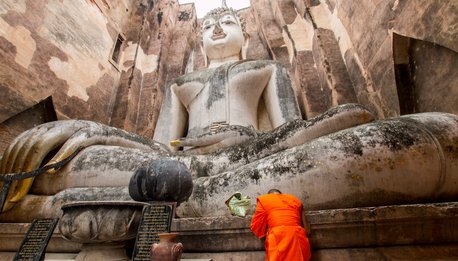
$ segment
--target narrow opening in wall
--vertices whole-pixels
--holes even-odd
[[[403,115],[413,113],[415,112],[415,89],[413,84],[411,72],[410,45],[410,38],[402,36],[397,34],[393,34],[393,55],[395,74],[396,83],[400,109],[400,114]]]
[[[113,47],[110,59],[110,61],[117,69],[119,64],[121,56],[121,48],[125,38],[122,34],[119,33],[116,40],[114,47]]]
[[[7,119],[0,123],[0,133],[1,137],[0,142],[0,151],[4,151],[7,147],[13,140],[13,139],[21,133],[38,125],[41,124],[57,120],[58,118],[57,113],[54,106],[53,101],[51,95],[37,104],[22,111]],[[61,113],[61,117],[66,117],[68,116]]]
[[[458,53],[453,50],[435,43],[419,39],[412,38],[396,34],[393,34],[393,56],[396,82],[401,115],[413,113],[428,112],[434,111],[454,113],[458,113],[458,90],[457,86],[458,78]]]

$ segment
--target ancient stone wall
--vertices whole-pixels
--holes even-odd
[[[298,98],[305,117],[315,116],[335,105],[351,102],[358,102],[369,108],[380,118],[392,117],[407,113],[430,111],[438,111],[458,113],[458,108],[456,96],[458,92],[456,70],[458,41],[457,17],[458,5],[457,1],[359,1],[313,0],[274,0],[270,1],[251,0],[252,10],[257,18],[258,26],[264,36],[272,58],[291,65]],[[400,79],[406,78],[395,65],[406,61],[394,61],[395,52],[399,53],[398,47],[409,50],[406,55],[410,85],[406,87],[399,84]],[[411,39],[403,46],[395,43],[396,34]],[[412,105],[406,105],[408,98],[417,101]],[[399,109],[408,106],[408,111]],[[401,92],[408,93],[404,95],[397,95]],[[450,98],[442,100],[445,95]],[[410,87],[410,91],[402,90]]]
[[[131,6],[126,6],[122,3],[113,2],[109,4],[104,1],[87,1],[83,0],[75,1],[11,1],[7,0],[0,3],[1,21],[0,50],[2,54],[2,67],[0,71],[2,75],[1,90],[7,99],[1,105],[0,122],[28,108],[49,96],[53,97],[54,105],[60,119],[69,118],[85,118],[107,123],[110,116],[110,100],[119,77],[119,71],[108,61],[118,32],[122,32],[129,27],[128,23],[135,23],[137,19],[132,19],[140,7],[138,1]]]
[[[152,135],[165,88],[164,86],[169,74],[168,67],[173,65],[173,59],[169,59],[169,53],[174,53],[177,58],[184,54],[178,49],[178,42],[174,40],[175,30],[177,27],[178,17],[180,8],[177,1],[157,1],[151,3],[142,15],[142,20],[139,30],[138,41],[127,47],[126,52],[131,54],[132,58],[121,73],[120,88],[118,92],[113,115],[110,125],[128,130],[132,132],[136,132],[147,137],[152,137]],[[190,11],[190,16],[193,17],[193,11]]]
[[[120,75],[119,66],[111,62],[112,52],[120,32],[127,41],[137,41],[141,18],[146,1],[114,1],[94,0],[58,1],[18,1],[6,0],[0,2],[0,90],[3,99],[0,105],[0,133],[9,135],[2,135],[1,144],[7,143],[20,132],[33,126],[46,121],[46,117],[34,120],[34,114],[17,116],[47,98],[51,105],[43,107],[51,114],[56,114],[58,119],[87,119],[109,124]],[[117,62],[121,63],[123,58],[129,59],[121,56]]]
[[[328,28],[333,30],[343,56],[359,102],[373,110],[381,118],[396,116],[403,112],[399,109],[406,103],[405,97],[398,96],[398,92],[402,92],[396,82],[397,75],[394,64],[394,53],[399,45],[394,44],[396,34],[416,41],[424,41],[430,43],[429,48],[423,50],[420,59],[414,51],[406,57],[410,62],[410,71],[416,71],[415,60],[424,67],[434,68],[434,70],[423,70],[422,76],[416,77],[435,78],[429,82],[415,81],[417,93],[411,93],[414,99],[421,101],[416,110],[407,111],[407,113],[429,111],[440,111],[458,113],[458,109],[456,101],[447,100],[446,105],[440,102],[441,97],[457,93],[456,72],[452,69],[456,64],[456,53],[458,49],[458,29],[456,25],[457,21],[458,3],[454,1],[341,1],[327,0],[320,3],[309,3],[310,11],[318,27]],[[444,62],[438,62],[431,58],[430,53],[450,57]],[[441,82],[443,88],[438,88],[433,82]],[[441,50],[437,51],[433,45],[445,47]],[[425,106],[420,104],[430,104]]]

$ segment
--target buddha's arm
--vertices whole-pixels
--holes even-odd
[[[269,66],[272,66],[272,75],[263,93],[263,97],[266,105],[266,109],[269,115],[273,129],[285,123],[293,120],[302,118],[291,83],[287,70],[285,67],[278,63],[274,63]]]
[[[186,124],[188,119],[188,115],[186,110],[184,106],[178,97],[176,93],[177,84],[172,84],[167,90],[162,105],[157,124],[155,130],[153,139],[159,142],[168,146],[172,150],[176,150],[176,147],[172,147],[170,144],[171,141],[179,139],[183,137],[185,133]]]
[[[302,120],[301,116],[287,72],[286,68],[279,64],[272,64],[273,68],[272,76],[263,94],[265,101],[267,111],[273,127],[272,135],[276,136],[274,149],[271,148],[269,153],[299,145],[316,138],[344,129],[352,127],[372,121],[374,118],[370,111],[357,104],[346,104],[337,106],[318,116],[306,121]],[[270,140],[267,134],[264,139]]]

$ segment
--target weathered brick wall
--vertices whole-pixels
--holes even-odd
[[[185,73],[186,67],[190,56],[196,44],[196,38],[195,37],[197,30],[196,16],[194,6],[190,4],[180,6],[176,3],[174,7],[167,12],[166,11],[167,6],[164,6],[164,20],[161,24],[161,29],[156,37],[156,41],[149,44],[150,49],[152,49],[153,53],[158,51],[158,70],[157,74],[153,73],[145,74],[146,78],[143,82],[142,96],[142,100],[139,106],[139,116],[136,130],[139,134],[152,138],[154,129],[162,103],[162,99],[169,82],[173,79]],[[162,40],[160,46],[154,43]]]
[[[457,23],[458,1],[404,1],[392,0],[388,1],[282,0],[265,1],[261,0],[252,0],[252,8],[259,18],[258,22],[264,33],[273,58],[285,62],[285,57],[288,56],[294,71],[294,76],[299,100],[307,117],[315,116],[332,106],[353,101],[357,101],[370,109],[380,118],[392,117],[400,114],[400,103],[405,102],[398,97],[395,68],[393,60],[393,33],[407,37],[433,43],[450,49],[451,53],[445,49],[438,51],[433,48],[422,50],[447,58],[441,65],[428,55],[421,57],[412,53],[413,58],[424,67],[434,67],[437,71],[423,70],[429,81],[413,81],[417,85],[416,97],[424,106],[418,104],[416,112],[436,110],[454,113],[458,112],[457,104],[451,98],[445,104],[439,104],[440,97],[451,93],[455,94],[457,87],[453,69],[456,58],[452,53],[456,53],[458,46],[457,36],[458,32]],[[287,55],[276,55],[273,46],[287,49]],[[442,88],[434,88],[440,81]],[[323,34],[329,30],[332,34]],[[340,100],[336,97],[347,97]]]
[[[322,6],[321,1],[281,0],[266,1],[262,0],[253,0],[251,5],[257,19],[258,26],[265,37],[266,45],[273,59],[280,61],[289,67],[300,107],[305,118],[314,117],[337,105],[354,102],[359,102],[339,46],[339,42],[330,26],[330,21],[316,23],[311,17],[317,16],[321,18],[328,15],[321,7],[319,12],[311,16],[306,8]]]
[[[119,79],[120,73],[109,61],[118,32],[123,32],[130,41],[137,41],[140,16],[144,5],[143,1],[107,1],[95,0],[55,1],[21,1],[5,0],[0,2],[0,90],[3,99],[0,105],[0,123],[7,122],[16,126],[7,130],[3,123],[0,127],[1,132],[14,130],[11,136],[42,122],[33,119],[34,115],[15,117],[48,97],[52,97],[53,106],[46,106],[47,110],[54,110],[59,119],[75,118],[92,120],[108,124],[112,111],[113,103]],[[9,138],[2,136],[2,142],[8,142]]]
[[[107,123],[110,116],[110,101],[120,74],[109,62],[111,51],[118,32],[122,32],[131,23],[136,21],[129,18],[135,15],[138,2],[129,7],[119,3],[110,3],[110,6],[98,5],[90,1],[81,0],[77,1],[15,1],[5,0],[0,3],[0,49],[2,60],[0,71],[1,78],[0,91],[5,94],[6,100],[0,104],[0,122],[5,120],[30,107],[49,96],[53,96],[54,106],[60,118],[76,118],[91,119],[102,122]]]
[[[142,23],[138,25],[138,42],[134,42],[126,47],[126,54],[132,57],[122,70],[119,87],[110,125],[117,127],[149,137],[152,137],[152,130],[153,130],[162,98],[164,80],[167,74],[167,67],[164,67],[168,59],[169,50],[173,50],[173,45],[172,40],[179,7],[177,1],[153,1],[149,2],[143,13],[139,14]],[[176,55],[180,55],[179,51]]]
[[[414,87],[413,93],[415,104],[412,112],[441,111],[458,114],[458,53],[444,47],[429,42],[410,39],[410,65],[411,77]]]
[[[427,41],[446,47],[455,52],[458,52],[458,31],[457,25],[458,1],[405,1],[391,0],[389,1],[341,1],[336,4],[333,13],[343,25],[351,43],[349,47],[344,50],[344,56],[348,67],[352,75],[360,102],[368,104],[377,111],[379,117],[387,117],[396,116],[400,114],[393,62],[393,33],[416,39]],[[421,87],[429,89],[429,96],[419,97],[428,103],[434,100],[441,101],[437,97],[445,95],[448,91],[437,93],[433,84]],[[441,107],[441,111],[457,113],[458,109],[456,103]],[[457,84],[451,84],[447,91],[457,90]],[[442,66],[446,68],[451,64],[443,63],[429,66]],[[454,81],[445,77],[442,81]]]
[[[318,28],[315,32],[313,42],[313,51],[315,63],[320,75],[321,86],[329,90],[328,94],[319,101],[318,102],[329,104],[327,107],[333,107],[340,104],[353,103],[357,102],[356,96],[348,73],[340,52],[337,40],[336,40],[332,31],[326,29]]]

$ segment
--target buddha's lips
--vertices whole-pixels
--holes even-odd
[[[224,33],[220,33],[212,35],[211,39],[213,40],[222,39],[226,37],[226,34]]]

